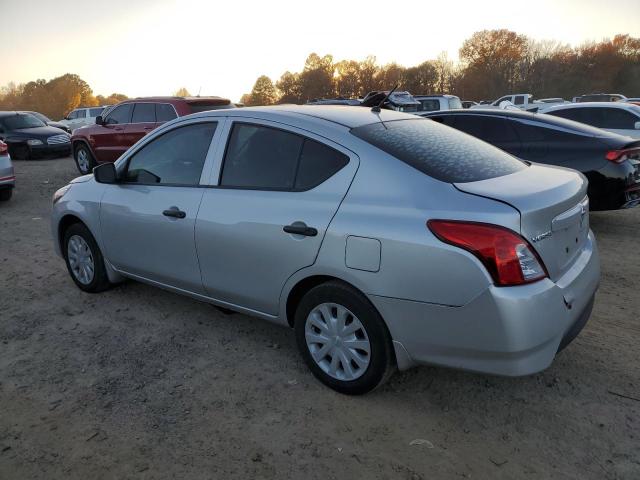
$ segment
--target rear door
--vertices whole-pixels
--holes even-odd
[[[129,103],[125,103],[117,106],[108,112],[101,126],[96,125],[95,131],[91,133],[94,152],[98,162],[113,162],[119,158],[132,144],[128,143],[125,129],[127,124],[130,123],[133,104]]]
[[[125,126],[125,134],[126,142],[129,146],[134,144],[148,133],[155,129],[157,125],[156,118],[156,107],[155,103],[145,102],[137,102],[133,104],[133,108],[131,122]]]
[[[356,171],[359,161],[355,154],[321,137],[281,124],[251,119],[236,120],[227,124],[227,149],[220,149],[220,175],[211,181],[216,187],[206,188],[196,225],[196,243],[204,286],[209,295],[221,301],[269,314],[277,314],[280,294],[287,279],[297,271],[314,263],[327,227],[345,195]]]

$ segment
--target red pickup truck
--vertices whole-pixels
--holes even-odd
[[[116,161],[124,152],[146,134],[162,124],[175,118],[203,111],[234,107],[230,100],[219,97],[148,97],[125,100],[104,110],[103,115],[96,117],[96,124],[75,129],[71,138],[72,150],[77,167],[81,174],[90,173],[97,164]]]

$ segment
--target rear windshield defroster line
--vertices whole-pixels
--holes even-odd
[[[526,164],[497,148],[462,132],[427,119],[418,118],[412,119],[388,121],[365,125],[351,129],[351,133],[422,172],[438,180],[450,183],[461,183],[478,181],[507,175],[527,168]]]

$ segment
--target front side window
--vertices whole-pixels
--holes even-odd
[[[70,120],[77,119],[77,110],[73,110],[75,111],[70,112],[66,119]]]
[[[154,139],[143,147],[130,158],[124,177],[126,183],[193,186],[198,185],[206,158],[217,124],[212,122],[182,126],[170,131]]]
[[[132,118],[131,123],[155,123],[156,121],[155,104],[151,103],[136,103],[134,105]]]
[[[515,105],[523,105],[525,97],[520,95],[515,97]]]
[[[411,119],[380,122],[353,128],[351,133],[427,175],[438,180],[451,183],[471,182],[508,175],[527,168],[526,164],[497,148],[484,142],[456,130],[427,119]]]
[[[116,107],[110,112],[104,122],[109,125],[116,124],[123,124],[130,123],[132,107],[133,104],[123,104]]]
[[[96,117],[102,114],[103,108],[101,107],[99,108],[93,108],[89,110],[89,116],[92,117]]]

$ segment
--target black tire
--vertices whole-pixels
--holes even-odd
[[[301,300],[296,310],[294,325],[298,347],[305,361],[315,377],[329,387],[343,394],[360,395],[371,391],[385,383],[395,370],[396,363],[390,336],[383,320],[378,312],[365,296],[347,284],[337,281],[331,281],[312,288]],[[365,329],[370,345],[370,359],[369,364],[364,373],[356,379],[348,381],[335,378],[326,373],[313,359],[305,338],[305,326],[307,318],[313,309],[324,303],[334,303],[345,307],[356,316]]]
[[[12,197],[13,189],[11,188],[7,188],[9,189],[1,189],[0,192],[0,201],[8,201]]]
[[[85,143],[79,143],[74,149],[74,159],[78,170],[81,174],[85,175],[91,173],[96,165],[95,160],[90,150]],[[81,167],[81,163],[79,160],[79,155],[85,155],[88,163],[88,167],[86,169]]]
[[[84,224],[78,223],[74,223],[65,231],[62,246],[63,254],[69,274],[77,286],[82,290],[89,293],[97,293],[106,290],[111,287],[106,271],[102,254],[92,234]],[[91,282],[85,284],[78,279],[72,269],[68,256],[68,246],[70,239],[74,236],[80,236],[86,243],[90,249],[93,260],[94,272]]]

